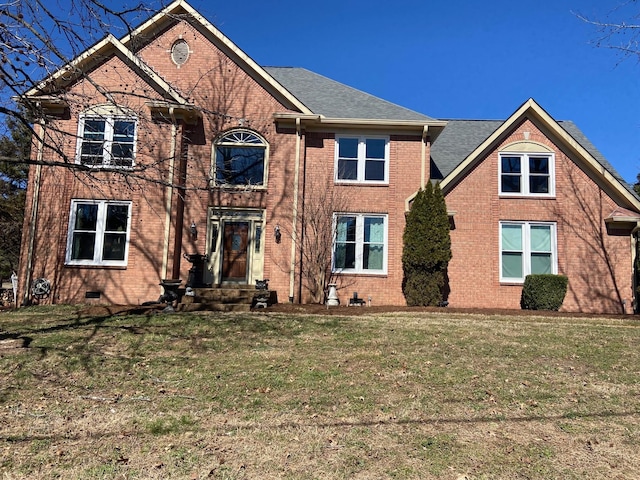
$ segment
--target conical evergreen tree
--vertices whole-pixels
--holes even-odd
[[[0,136],[0,230],[2,234],[0,238],[0,277],[6,279],[11,275],[12,271],[17,270],[23,220],[28,171],[28,161],[30,151],[31,133],[28,127],[8,116],[5,123],[8,134]]]
[[[441,304],[444,299],[444,293],[446,285],[446,274],[448,263],[451,258],[451,245],[449,233],[449,222],[444,197],[438,184],[434,186],[430,183],[418,192],[406,217],[406,223],[403,239],[404,246],[402,260],[404,277],[403,284],[403,292],[408,305],[413,306],[436,306]]]

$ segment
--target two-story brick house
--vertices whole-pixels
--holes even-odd
[[[31,168],[20,271],[20,302],[32,300],[34,279],[47,279],[52,289],[46,300],[55,303],[97,302],[136,305],[159,297],[161,279],[187,279],[192,265],[185,255],[207,255],[198,284],[250,284],[267,277],[280,302],[318,299],[311,262],[314,255],[326,260],[343,303],[356,291],[376,304],[403,305],[401,256],[405,214],[414,194],[429,181],[440,181],[451,216],[453,258],[449,267],[450,306],[518,308],[522,282],[528,272],[547,272],[568,274],[571,287],[563,308],[576,311],[631,311],[634,292],[635,229],[640,218],[640,202],[574,124],[556,121],[531,99],[504,122],[435,119],[390,103],[301,68],[261,67],[186,3],[177,0],[121,40],[109,36],[26,94],[24,98],[42,108],[46,118],[35,127],[41,140],[31,156],[42,165]]]

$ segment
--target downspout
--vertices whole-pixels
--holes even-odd
[[[174,109],[170,108],[169,113],[172,120],[172,127],[170,151],[169,180],[166,190],[165,215],[165,220],[162,263],[161,278],[166,279],[168,266],[169,241],[171,218],[171,211],[174,175],[176,147],[177,129],[176,120],[174,114]]]
[[[421,184],[420,182],[421,189],[424,189],[426,185],[426,174],[427,170],[426,165],[426,145],[428,134],[429,125],[424,125],[422,134],[421,157]]]
[[[300,261],[299,262],[300,265],[297,279],[298,283],[296,291],[301,304],[302,302],[303,280],[303,272],[305,259],[304,252],[305,247],[304,244],[306,236],[306,223],[305,219],[306,211],[306,182],[307,178],[306,157],[306,149],[301,137],[301,146],[303,150],[300,161],[302,162],[301,169],[301,194],[302,202],[300,210],[300,216],[301,226],[298,252]],[[300,136],[301,136],[305,133],[301,131]]]
[[[36,171],[34,177],[34,185],[32,205],[29,226],[29,239],[27,257],[27,261],[23,294],[22,304],[27,305],[29,298],[29,287],[32,279],[33,255],[35,240],[35,234],[37,219],[37,215],[39,204],[39,194],[41,179],[41,172],[42,168],[44,140],[46,128],[45,127],[44,119],[40,119],[40,131],[41,135],[38,140],[37,153],[37,160]]]
[[[298,203],[299,187],[300,152],[301,138],[301,122],[300,118],[296,118],[296,150],[295,155],[294,188],[293,208],[292,217],[292,235],[291,256],[289,277],[289,300],[292,304],[294,300],[295,276],[295,267],[297,240],[298,239],[297,230]]]

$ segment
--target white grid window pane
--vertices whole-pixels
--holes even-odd
[[[502,249],[510,251],[523,251],[522,232],[522,225],[502,225]]]
[[[534,252],[551,252],[551,228],[548,226],[537,226],[533,225],[535,226],[531,226],[530,234],[531,242],[531,250]]]
[[[502,276],[505,278],[523,278],[523,257],[522,253],[512,253],[506,252],[502,254]]]

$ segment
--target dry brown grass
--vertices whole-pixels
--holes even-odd
[[[632,317],[615,319],[465,314],[445,311],[365,314],[361,309],[358,316],[293,314],[262,312],[247,314],[86,314],[70,308],[33,308],[0,315],[0,478],[130,479],[240,479],[273,478],[297,479],[388,478],[413,479],[496,479],[637,478],[640,467],[640,384],[640,326]]]

